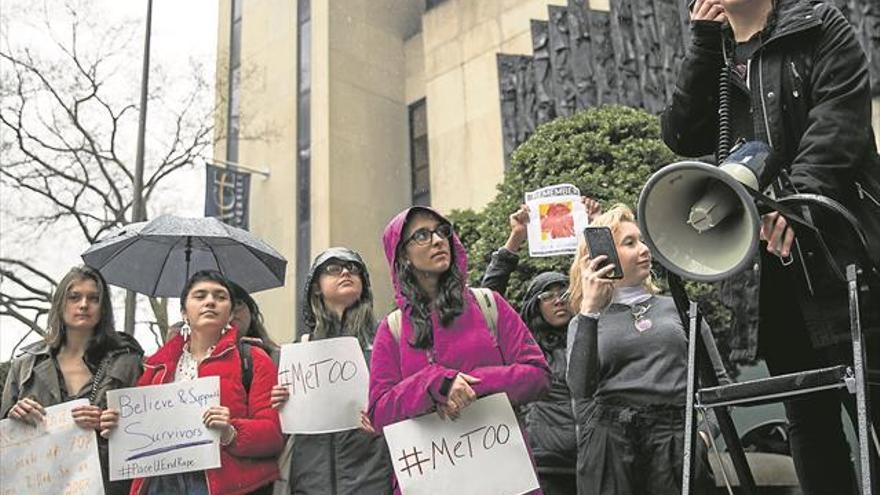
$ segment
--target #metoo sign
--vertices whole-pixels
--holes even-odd
[[[220,467],[219,431],[206,428],[201,417],[208,407],[220,404],[219,377],[211,376],[188,381],[165,384],[113,390],[107,392],[108,407],[119,410],[119,423],[109,439],[110,480],[128,479],[203,470]]]
[[[463,410],[457,421],[443,420],[435,413],[386,426],[383,431],[392,459],[395,474],[404,495],[519,495],[538,489],[539,485],[515,415],[506,395],[502,393],[481,398]]]
[[[75,407],[89,404],[88,400],[80,399],[45,408],[46,414],[43,422],[35,426],[11,419],[0,420],[0,494],[5,495],[24,493],[36,495],[44,494],[91,495],[104,493],[95,431],[79,428],[73,421],[71,410]]]
[[[369,372],[360,346],[356,337],[341,337],[284,345],[281,349],[277,384],[288,387],[290,398],[280,410],[282,431],[287,433],[316,434],[343,431],[360,427],[360,411],[366,408],[368,396]]]

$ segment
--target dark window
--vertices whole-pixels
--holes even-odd
[[[297,58],[297,142],[296,171],[297,191],[296,214],[296,274],[306,274],[311,263],[310,229],[311,225],[310,196],[310,115],[310,57],[311,43],[310,0],[299,0],[297,12],[297,41],[298,45]],[[305,329],[301,311],[297,311],[297,337],[303,334]],[[304,294],[305,276],[297,276],[296,294]]]
[[[430,192],[430,176],[426,103],[425,98],[409,105],[410,137],[411,169],[411,201],[413,205],[429,206],[431,201]]]
[[[241,78],[240,69],[242,14],[242,6],[243,0],[232,0],[232,18],[230,42],[229,69],[228,76],[229,80],[228,93],[227,124],[226,161],[234,163],[238,161],[240,126],[240,94]]]

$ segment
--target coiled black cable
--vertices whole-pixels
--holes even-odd
[[[729,154],[731,145],[729,105],[730,89],[730,69],[726,61],[721,68],[719,79],[719,103],[718,107],[719,121],[719,132],[717,150],[717,159],[719,164],[723,162]]]

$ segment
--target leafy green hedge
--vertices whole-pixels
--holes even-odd
[[[503,245],[509,233],[508,216],[523,202],[524,192],[559,183],[575,184],[583,194],[599,200],[605,208],[616,202],[623,202],[634,208],[642,185],[657,167],[675,161],[676,157],[661,141],[659,122],[657,118],[640,110],[617,106],[588,109],[567,118],[560,118],[540,126],[532,136],[513,153],[509,169],[494,198],[482,212],[456,211],[450,215],[469,250],[472,268],[471,284],[478,283],[492,252]],[[549,269],[567,273],[570,257],[558,257],[530,259],[525,248],[520,253],[520,268],[512,277],[507,296],[514,304],[520,301],[527,282],[536,274]]]
[[[599,200],[604,209],[619,201],[635,209],[642,187],[652,172],[661,166],[679,160],[661,141],[659,118],[641,110],[622,106],[607,106],[587,109],[569,117],[556,119],[539,127],[534,134],[513,153],[509,168],[495,198],[482,211],[456,210],[450,216],[469,252],[471,285],[478,284],[493,251],[503,245],[509,233],[508,217],[523,201],[525,192],[549,185],[568,183],[576,185],[583,194]],[[507,294],[508,301],[518,307],[529,280],[541,271],[554,270],[567,274],[571,257],[529,258],[525,245],[520,253],[519,269],[512,275]],[[730,316],[724,309],[713,303],[704,305],[709,321],[716,330],[723,329]],[[702,302],[712,299],[713,287],[690,284],[689,294]]]

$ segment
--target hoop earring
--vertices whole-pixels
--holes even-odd
[[[182,337],[185,341],[189,339],[192,330],[188,320],[186,317],[184,320],[184,324],[180,327],[180,331],[179,332]]]

